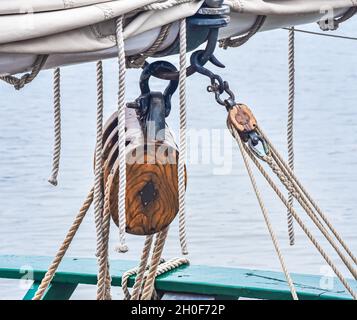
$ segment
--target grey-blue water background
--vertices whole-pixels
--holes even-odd
[[[54,188],[47,183],[52,161],[53,129],[51,71],[44,72],[31,84],[20,92],[0,82],[0,254],[35,255],[53,256],[56,252],[93,182],[93,152],[95,143],[96,111],[95,63],[62,68],[63,116],[63,149],[58,187]],[[296,172],[324,209],[353,251],[357,251],[357,220],[355,191],[357,187],[357,112],[356,108],[357,94],[356,86],[357,72],[356,42],[296,34],[296,119],[295,138]],[[214,164],[188,164],[189,180],[187,194],[187,220],[190,257],[191,263],[280,270],[278,261],[236,145],[232,141],[233,171],[227,175],[213,175]],[[228,67],[220,72],[237,94],[237,100],[251,106],[262,127],[286,157],[287,79],[287,31],[278,30],[259,34],[242,48],[225,51],[217,49],[217,56]],[[263,181],[259,178],[265,200],[285,254],[289,269],[296,272],[326,274],[325,263],[300,229],[296,226],[296,246],[289,247],[287,238],[286,211]],[[188,127],[196,129],[225,129],[226,113],[206,91],[207,79],[197,76],[188,79]],[[95,231],[92,211],[90,211],[68,253],[69,256],[95,257]],[[105,62],[105,114],[109,115],[116,109],[117,75],[117,63],[115,59]],[[111,259],[138,259],[143,242],[141,237],[128,237],[129,253],[121,256],[114,251],[118,238],[117,229],[113,227],[111,235]],[[0,281],[0,299],[20,299],[24,292],[15,281]],[[168,258],[180,255],[176,221],[171,230],[164,256]],[[128,71],[127,100],[133,100],[138,94],[138,71]],[[339,34],[356,35],[357,22],[355,18],[341,26]],[[82,286],[73,298],[95,298],[95,288]],[[173,111],[168,121],[176,132],[178,127],[177,94],[173,103]],[[211,155],[223,155],[217,147],[204,147],[203,153]],[[177,62],[177,57],[171,57],[170,61]],[[158,81],[153,81],[153,88],[157,87]],[[328,250],[336,261],[337,256]],[[317,26],[308,26],[315,31]]]

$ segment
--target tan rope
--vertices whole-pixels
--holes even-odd
[[[266,20],[266,16],[261,15],[259,16],[258,16],[256,20],[252,26],[246,34],[241,36],[235,37],[236,38],[231,37],[224,39],[219,40],[219,45],[221,48],[226,49],[229,47],[239,47],[243,45],[260,30],[264,24]]]
[[[54,141],[53,160],[51,176],[49,177],[48,182],[56,187],[58,184],[58,179],[57,181],[59,170],[61,150],[61,79],[60,68],[56,68],[54,72],[53,86],[54,100]]]
[[[108,176],[107,183],[105,189],[104,205],[102,225],[102,242],[99,254],[99,270],[98,274],[97,295],[97,300],[105,300],[108,295],[108,288],[110,291],[110,286],[107,288],[109,271],[108,268],[108,246],[110,226],[110,219],[111,215],[110,210],[110,186],[112,183],[114,177],[112,173]]]
[[[289,76],[288,74],[289,82],[288,110],[287,136],[288,150],[288,163],[291,170],[294,170],[294,123],[295,83],[295,36],[294,27],[289,31],[288,48],[288,62]],[[295,242],[295,238],[293,222],[293,218],[291,214],[288,209],[287,213],[288,233],[289,237],[290,245],[293,246]],[[291,193],[289,193],[288,198],[289,204],[293,207],[293,197]]]
[[[263,215],[266,224],[271,238],[276,252],[278,256],[282,269],[284,273],[291,292],[292,296],[294,300],[298,300],[298,298],[295,287],[289,272],[288,271],[285,261],[280,248],[279,243],[274,230],[271,223],[270,218],[259,190],[252,170],[249,164],[248,157],[244,149],[243,144],[239,135],[233,128],[232,126],[228,126],[238,144],[240,150],[252,185]]]
[[[101,252],[103,243],[102,224],[103,206],[103,193],[102,189],[103,173],[103,161],[102,157],[103,139],[103,110],[104,106],[103,101],[103,68],[102,61],[98,61],[96,65],[97,93],[97,117],[96,121],[97,129],[96,136],[95,159],[95,173],[94,196],[94,211],[97,243],[96,244],[97,251],[96,254],[98,258],[98,263],[100,256]]]
[[[131,300],[138,300],[140,296],[141,293],[144,280],[144,274],[148,264],[148,261],[153,240],[154,236],[150,235],[146,237],[146,238],[141,258],[139,267],[137,269],[137,275],[133,288],[132,293]]]
[[[153,44],[149,49],[142,53],[137,55],[127,57],[126,60],[126,67],[129,68],[141,68],[145,65],[146,59],[152,56],[156,53],[157,53],[161,46],[167,38],[172,24],[168,24],[163,26],[162,27],[159,34],[157,38]]]
[[[124,300],[129,300],[131,299],[131,295],[128,288],[128,282],[130,277],[136,275],[138,271],[138,267],[135,267],[125,272],[122,276],[121,286],[123,291],[124,296]]]
[[[284,172],[284,168],[278,163],[274,163],[275,157],[273,151],[270,157],[270,154],[262,159],[267,162],[273,171],[277,176],[290,193],[298,200],[299,204],[303,207],[305,211],[323,234],[341,258],[344,263],[349,270],[356,279],[357,276],[357,272],[344,255],[340,250],[334,241],[331,236],[313,211],[307,200],[302,193],[298,190],[295,182]]]
[[[34,300],[41,300],[44,294],[52,280],[62,260],[68,249],[84,218],[93,201],[94,189],[91,189],[83,205],[75,219],[66,236],[61,246],[42,281],[33,299]]]
[[[11,75],[5,76],[0,76],[0,80],[2,80],[6,82],[11,85],[13,85],[16,90],[20,90],[21,89],[27,84],[31,83],[37,76],[42,69],[46,62],[48,58],[48,55],[39,55],[36,59],[31,72],[25,74],[20,78]]]
[[[357,299],[357,295],[356,294],[336,266],[311,233],[298,215],[295,210],[288,202],[288,201],[264,169],[255,156],[245,144],[244,146],[245,150],[252,160],[253,162],[262,174],[277,195],[281,200],[288,210],[289,209],[294,218],[299,225],[322,256],[331,268],[354,299]],[[298,200],[296,195],[293,192],[295,199]],[[236,131],[235,127],[232,129]],[[238,132],[235,133],[238,134]]]
[[[259,127],[259,131],[270,146],[271,152],[276,159],[277,164],[279,165],[281,169],[285,170],[286,175],[288,175],[293,183],[293,187],[298,190],[301,189],[302,195],[306,197],[305,201],[306,205],[309,202],[316,211],[339,242],[348,254],[355,264],[357,264],[357,260],[348,246],[344,241],[340,235],[329,220],[327,216],[325,215],[321,209],[313,199],[297,178],[294,173],[285,163],[281,156],[277,151],[263,131]],[[309,210],[312,211],[312,207],[309,207]],[[315,215],[315,220],[318,219]]]
[[[128,248],[126,244],[126,172],[126,158],[125,151],[126,145],[125,122],[125,81],[126,77],[125,54],[123,28],[123,23],[124,17],[120,16],[116,21],[116,32],[118,51],[119,75],[118,102],[118,144],[119,154],[118,158],[119,160],[119,192],[118,199],[119,221],[119,231],[120,243],[116,251],[123,253],[128,251]]]
[[[168,227],[162,231],[157,235],[152,256],[151,261],[150,267],[148,272],[144,287],[143,286],[143,291],[141,299],[144,300],[150,300],[152,296],[154,288],[154,284],[158,267],[162,254],[168,233],[169,228]]]
[[[186,193],[185,165],[186,159],[186,150],[187,148],[186,143],[187,121],[186,98],[186,88],[187,72],[186,74],[187,60],[186,56],[187,50],[186,18],[180,21],[180,60],[179,83],[179,95],[180,107],[179,111],[180,121],[180,128],[179,132],[180,136],[178,171],[179,205],[179,234],[182,253],[184,255],[188,255],[186,229],[186,203],[185,199]]]
[[[176,269],[181,266],[185,264],[189,264],[189,260],[185,258],[174,258],[167,261],[163,260],[165,259],[160,259],[159,265],[157,269],[156,276],[157,277],[172,270]],[[141,287],[139,291],[138,290],[139,294],[134,295],[134,287],[133,290],[133,295],[130,294],[128,287],[128,282],[130,277],[136,275],[138,272],[139,266],[129,270],[123,274],[122,279],[122,287],[124,294],[124,300],[140,300]],[[153,300],[159,300],[159,297],[155,289],[152,297]],[[147,272],[142,275],[142,284],[144,284],[146,280],[147,276]],[[147,266],[145,270],[148,270],[150,266]]]
[[[275,157],[273,153],[272,156],[269,156],[264,159],[269,165],[272,169],[277,175],[286,188],[291,192],[298,201],[300,205],[301,205],[312,220],[332,246],[338,254],[355,279],[357,278],[357,272],[354,267],[353,267],[345,256],[341,251],[331,236],[314,212],[313,212],[311,207],[307,200],[296,188],[296,183],[292,180],[290,180],[279,166],[274,163]]]

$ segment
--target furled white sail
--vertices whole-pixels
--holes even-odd
[[[0,0],[0,75],[17,73],[27,71],[32,65],[38,54],[50,54],[49,58],[46,63],[45,68],[108,58],[116,56],[115,23],[115,18],[121,15],[126,15],[126,23],[124,31],[126,54],[131,55],[145,51],[153,44],[162,26],[173,22],[169,35],[159,49],[165,49],[175,41],[178,33],[178,20],[194,15],[202,4],[203,0],[181,1],[177,0],[177,4],[163,10],[144,11],[142,7],[162,1],[152,0],[117,0],[113,1],[99,0]],[[352,6],[357,6],[357,0],[226,0],[225,2],[231,9],[229,25],[220,31],[220,38],[244,34],[254,23],[258,15],[268,16],[261,31],[308,23],[315,22],[326,16],[337,16],[343,14]]]

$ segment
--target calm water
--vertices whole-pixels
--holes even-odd
[[[63,68],[63,148],[59,187],[55,188],[47,183],[52,157],[52,133],[51,72],[43,72],[35,82],[19,93],[6,85],[0,83],[0,254],[37,255],[54,255],[93,181],[92,163],[95,135],[95,64]],[[296,131],[296,170],[301,179],[319,202],[353,250],[357,252],[357,216],[356,212],[357,162],[355,155],[357,151],[356,86],[357,63],[355,42],[316,37],[298,34],[296,57],[297,68]],[[216,175],[217,164],[189,164],[189,181],[187,199],[189,250],[192,263],[279,270],[279,265],[236,145],[232,142],[233,171],[228,175]],[[262,126],[285,156],[286,151],[287,83],[287,31],[275,31],[258,35],[243,48],[235,50],[218,51],[217,56],[228,66],[221,73],[238,95],[238,100],[251,106]],[[320,274],[325,273],[324,262],[297,226],[296,247],[288,247],[285,210],[262,181],[258,179],[291,271]],[[211,129],[224,129],[226,113],[205,90],[207,80],[194,75],[188,82],[188,123],[190,128]],[[93,257],[95,249],[95,232],[92,210],[84,222],[68,254],[72,256]],[[116,109],[116,61],[106,61],[105,65],[106,89],[105,101],[107,116]],[[137,259],[144,238],[129,237],[130,252],[122,257],[113,251],[119,237],[113,228],[110,253],[113,259]],[[24,294],[15,281],[0,281],[0,299],[19,298]],[[170,257],[179,255],[177,223],[174,223],[164,255]],[[128,98],[133,99],[138,95],[138,71],[130,71],[128,75]],[[94,288],[82,287],[74,298],[94,298]],[[351,35],[355,34],[357,21],[345,23],[339,32]],[[210,147],[203,146],[203,152],[213,157],[222,154],[216,144]],[[175,110],[167,121],[177,130],[177,114]],[[176,99],[173,110],[177,108]]]

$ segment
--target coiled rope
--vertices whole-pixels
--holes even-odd
[[[119,79],[118,88],[118,145],[119,153],[118,157],[119,161],[119,193],[118,197],[119,223],[119,246],[117,247],[117,251],[123,253],[127,252],[128,248],[126,244],[126,202],[125,204],[126,196],[126,158],[125,151],[126,145],[125,122],[125,110],[126,106],[125,99],[125,81],[126,77],[125,54],[124,46],[123,23],[124,17],[120,16],[116,21],[116,34],[118,50]]]
[[[294,27],[289,31],[288,48],[288,76],[289,80],[288,87],[289,85],[288,106],[288,110],[287,133],[288,155],[288,164],[291,170],[294,170],[294,123],[295,83],[295,36]],[[295,238],[293,222],[293,218],[290,211],[288,209],[287,213],[288,233],[289,237],[290,245],[293,246],[295,242]],[[293,207],[293,197],[291,193],[289,193],[288,198],[289,204]]]
[[[56,187],[58,184],[58,177],[60,161],[61,151],[61,79],[60,68],[56,68],[54,72],[53,83],[54,105],[54,141],[53,160],[51,176],[49,177],[48,182]]]
[[[185,199],[186,193],[185,165],[186,161],[187,137],[186,138],[187,126],[186,94],[186,85],[187,75],[186,71],[187,63],[187,56],[186,58],[187,49],[186,18],[180,21],[180,50],[179,57],[180,61],[179,80],[179,102],[180,104],[179,109],[180,125],[179,136],[180,134],[179,147],[178,172],[179,205],[179,234],[182,253],[184,255],[188,255],[186,229],[186,203]]]

